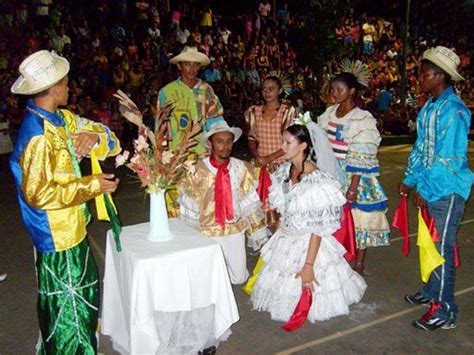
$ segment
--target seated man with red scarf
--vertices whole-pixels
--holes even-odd
[[[234,142],[238,140],[242,133],[241,128],[229,127],[226,121],[218,121],[211,125],[209,131],[202,136],[200,143],[210,148],[211,154],[198,162],[194,173],[187,176],[183,181],[179,188],[180,218],[193,227],[202,231],[205,236],[215,239],[221,245],[232,284],[242,284],[248,279],[248,273],[246,265],[245,234],[249,237],[249,245],[257,249],[267,240],[269,233],[264,224],[264,216],[260,200],[256,192],[257,180],[252,166],[246,162],[230,157]]]

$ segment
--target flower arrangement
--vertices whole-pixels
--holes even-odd
[[[168,105],[163,108],[158,110],[156,118],[156,127],[158,127],[156,134],[144,124],[142,114],[136,105],[126,94],[119,90],[114,96],[119,99],[121,113],[127,120],[138,127],[139,131],[138,137],[133,141],[134,152],[125,151],[116,157],[116,167],[124,165],[136,173],[141,182],[141,186],[146,188],[148,192],[156,192],[173,188],[187,172],[193,172],[196,160],[191,158],[190,151],[198,142],[193,139],[200,131],[199,124],[191,120],[186,130],[184,131],[182,143],[174,150],[168,148],[165,133],[168,118],[172,110],[172,106]]]

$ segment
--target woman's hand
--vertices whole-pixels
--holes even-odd
[[[319,284],[315,278],[313,266],[308,264],[305,264],[302,269],[298,272],[297,272],[295,277],[300,277],[302,282],[302,287],[303,289],[307,287],[311,288],[312,292],[314,289],[313,283]]]
[[[355,203],[357,201],[358,195],[358,191],[356,190],[348,189],[345,196],[347,200],[347,201],[351,203]]]

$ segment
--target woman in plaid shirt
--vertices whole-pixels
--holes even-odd
[[[279,164],[284,163],[283,152],[281,148],[282,132],[293,123],[293,121],[296,116],[296,111],[294,107],[280,103],[279,96],[283,91],[280,79],[274,76],[269,76],[263,81],[262,88],[262,95],[265,102],[263,105],[251,106],[245,113],[245,118],[248,128],[248,143],[250,151],[257,167],[266,166],[270,172],[275,171]]]

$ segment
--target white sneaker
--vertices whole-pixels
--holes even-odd
[[[2,273],[1,275],[0,273],[0,282],[4,281],[7,277],[7,274],[6,273]]]

